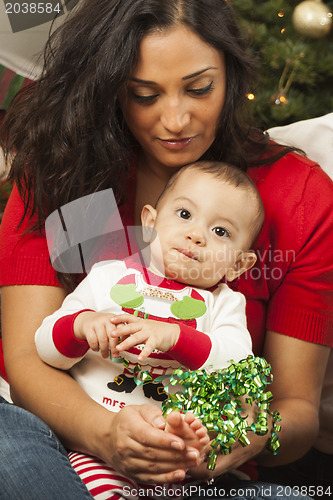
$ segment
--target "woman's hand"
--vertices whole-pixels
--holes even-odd
[[[177,482],[183,479],[187,470],[199,463],[199,451],[186,447],[184,441],[179,437],[164,430],[166,422],[157,406],[147,405],[134,406],[130,405],[125,407],[118,413],[112,415],[112,422],[109,429],[105,430],[106,435],[102,441],[99,456],[106,462],[128,477],[142,482],[151,483]]]
[[[213,478],[232,471],[236,469],[244,463],[252,459],[262,452],[265,448],[269,435],[259,436],[252,433],[249,435],[250,443],[248,446],[244,447],[238,442],[232,446],[232,452],[228,455],[218,455],[214,470],[207,470],[207,461],[189,470],[189,474],[194,478],[198,479],[209,480]]]

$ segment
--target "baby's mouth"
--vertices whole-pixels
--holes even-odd
[[[197,253],[196,252],[192,252],[188,250],[184,249],[176,249],[177,251],[186,257],[192,260],[200,262],[200,259]]]

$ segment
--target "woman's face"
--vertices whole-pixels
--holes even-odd
[[[144,160],[148,167],[154,168],[170,169],[170,175],[181,166],[198,160],[214,141],[217,126],[225,98],[226,80],[226,71],[224,57],[215,49],[200,39],[197,35],[184,25],[162,32],[155,32],[143,38],[140,45],[140,53],[138,63],[134,69],[128,82],[127,97],[123,105],[124,114],[131,132],[142,147]]]

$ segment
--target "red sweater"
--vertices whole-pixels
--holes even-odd
[[[248,173],[257,186],[265,206],[265,224],[254,246],[258,259],[256,265],[230,286],[246,295],[247,305],[248,327],[252,337],[254,354],[260,354],[263,346],[266,329],[297,338],[333,347],[333,183],[317,164],[295,154],[288,154],[273,165],[251,168]],[[45,235],[35,233],[22,236],[28,221],[17,230],[15,229],[22,215],[23,204],[15,188],[7,204],[0,231],[0,285],[40,285],[59,286],[56,274],[50,263]],[[128,184],[127,201],[119,208],[124,226],[133,226],[135,191],[136,182],[133,177]]]

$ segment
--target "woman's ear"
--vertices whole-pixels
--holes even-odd
[[[150,205],[145,205],[142,210],[141,215],[142,229],[143,239],[145,243],[150,243],[152,240],[153,235],[154,231],[154,226],[156,218],[157,213],[155,209]]]
[[[241,252],[234,265],[234,266],[228,269],[225,275],[226,281],[233,281],[246,271],[253,267],[257,260],[256,254],[252,251],[248,251],[246,252]]]

